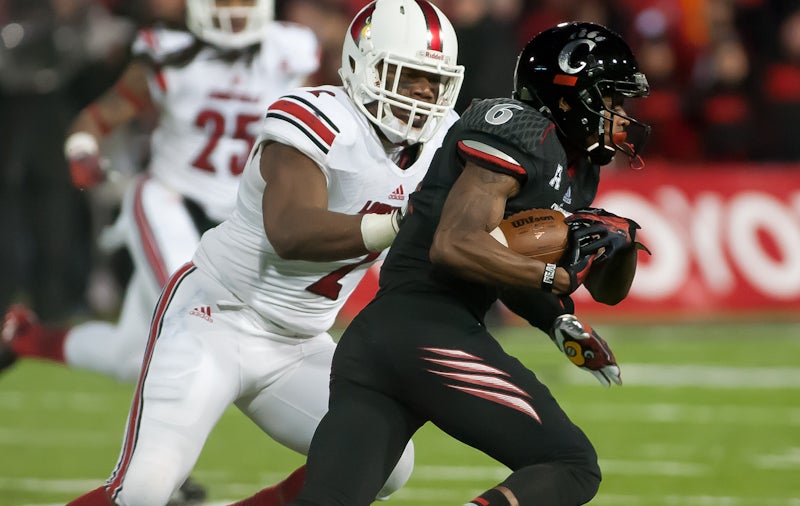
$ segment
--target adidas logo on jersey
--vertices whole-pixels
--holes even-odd
[[[404,190],[402,185],[400,185],[390,194],[388,198],[391,200],[405,200],[405,195]]]
[[[209,322],[213,323],[213,319],[211,315],[211,306],[199,306],[201,307],[196,307],[189,312],[189,314],[194,316],[198,316]]]
[[[563,202],[568,205],[572,203],[571,192],[571,186],[567,188],[567,190],[562,199]]]

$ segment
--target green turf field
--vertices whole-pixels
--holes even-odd
[[[624,387],[604,389],[588,374],[573,367],[544,335],[519,328],[496,333],[505,345],[545,381],[568,412],[596,444],[605,476],[594,505],[635,506],[800,506],[800,324],[744,324],[641,327],[598,326],[598,331],[609,341],[622,367]],[[70,499],[103,483],[116,461],[132,387],[100,376],[35,362],[21,362],[0,378],[0,506],[63,504]],[[303,461],[299,456],[274,445],[237,412],[230,410],[212,435],[193,475],[209,488],[214,503],[244,496],[279,479]],[[506,476],[506,469],[472,449],[452,440],[428,425],[415,438],[418,462],[409,484],[388,503],[397,506],[459,506]]]

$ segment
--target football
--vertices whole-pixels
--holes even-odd
[[[499,226],[490,232],[497,241],[516,252],[546,263],[557,263],[568,246],[568,238],[569,226],[564,222],[565,215],[560,211],[548,209],[530,209],[513,214],[502,221]]]

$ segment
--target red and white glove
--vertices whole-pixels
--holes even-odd
[[[620,371],[613,353],[607,343],[589,326],[580,322],[576,316],[571,314],[565,314],[557,317],[549,334],[552,340],[571,362],[580,368],[588,371],[594,375],[602,385],[609,387],[612,382],[618,385],[622,384]]]
[[[597,252],[586,254],[582,254],[579,246],[568,254],[570,255],[565,254],[559,265],[565,269],[569,275],[570,279],[570,285],[564,294],[569,295],[584,283],[597,256]]]
[[[89,189],[105,181],[107,175],[100,157],[98,143],[94,136],[86,132],[77,132],[70,135],[65,142],[64,153],[68,164],[73,185],[80,190]]]

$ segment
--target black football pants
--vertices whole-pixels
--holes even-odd
[[[596,492],[601,478],[595,450],[583,432],[570,421],[544,384],[532,372],[504,350],[479,321],[461,306],[443,297],[390,293],[375,300],[356,317],[341,339],[333,361],[330,409],[315,433],[308,458],[306,486],[294,505],[358,506],[371,504],[414,432],[428,420],[453,437],[480,450],[515,471],[503,484],[513,491],[521,506],[576,506],[589,501]]]

